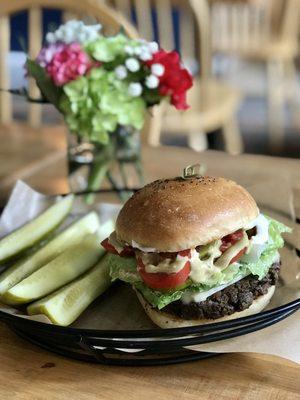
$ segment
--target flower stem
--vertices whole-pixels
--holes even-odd
[[[110,172],[111,171],[107,171],[106,175],[113,188],[116,190],[120,190],[120,188],[116,181],[115,180]],[[117,193],[120,199],[123,201],[127,200],[127,192],[122,191],[118,191]]]
[[[141,186],[144,186],[145,184],[144,171],[143,173],[142,163],[140,158],[138,158],[134,163],[134,164]]]
[[[127,177],[125,169],[125,163],[122,161],[118,161],[118,164],[122,181],[123,185],[123,187],[129,187]],[[123,192],[124,201],[125,200],[127,200],[133,193],[130,191],[126,192]]]
[[[100,187],[107,172],[110,164],[107,160],[102,160],[98,162],[97,162],[91,167],[88,179],[87,190],[91,191],[100,189]],[[95,198],[95,194],[91,193],[85,196],[85,200],[87,204],[91,204],[94,202]]]

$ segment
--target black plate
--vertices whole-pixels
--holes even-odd
[[[27,340],[50,351],[69,357],[85,361],[106,364],[131,365],[159,365],[182,362],[206,358],[216,354],[204,352],[197,352],[184,347],[206,343],[210,343],[243,335],[259,330],[274,324],[288,317],[300,308],[300,298],[285,305],[253,315],[233,320],[192,327],[161,330],[156,329],[144,330],[113,331],[90,329],[83,329],[68,327],[62,327],[26,319],[1,311],[0,318],[5,323],[16,333]]]

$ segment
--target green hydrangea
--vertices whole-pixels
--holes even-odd
[[[103,144],[109,143],[109,134],[115,131],[118,124],[122,125],[131,126],[137,129],[141,129],[144,123],[144,118],[146,106],[145,101],[139,97],[133,97],[128,94],[128,83],[115,79],[114,72],[110,72],[100,68],[93,68],[89,74],[67,84],[63,87],[64,95],[61,100],[60,106],[70,130],[89,140]]]
[[[92,42],[88,43],[85,47],[85,51],[92,57],[96,60],[103,62],[111,62],[120,57],[126,57],[125,46],[135,47],[141,45],[138,41],[130,39],[123,34],[119,34],[112,37],[105,37],[103,36]]]

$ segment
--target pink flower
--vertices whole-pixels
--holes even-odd
[[[92,63],[87,54],[83,51],[78,43],[73,43],[68,45],[63,45],[62,49],[55,53],[50,63],[46,67],[47,72],[53,80],[57,86],[61,86],[69,82],[78,78],[78,77],[86,74],[92,66]]]
[[[39,53],[36,59],[37,63],[42,67],[44,68],[48,66],[48,65],[52,60],[55,54],[63,49],[64,45],[61,43],[53,43],[55,44],[50,44],[42,48]]]

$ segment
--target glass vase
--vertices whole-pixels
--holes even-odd
[[[70,191],[74,193],[83,192],[90,192],[86,194],[86,201],[91,204],[94,200],[94,196],[91,192],[100,192],[105,185],[105,190],[109,189],[117,193],[120,199],[125,200],[133,193],[127,189],[132,185],[132,171],[135,170],[135,181],[139,187],[144,183],[141,159],[140,132],[130,127],[122,126],[118,126],[116,130],[110,134],[110,138],[109,143],[105,145],[84,139],[79,134],[71,133],[68,134],[68,176]],[[131,173],[128,175],[128,165],[132,165],[130,169]]]

